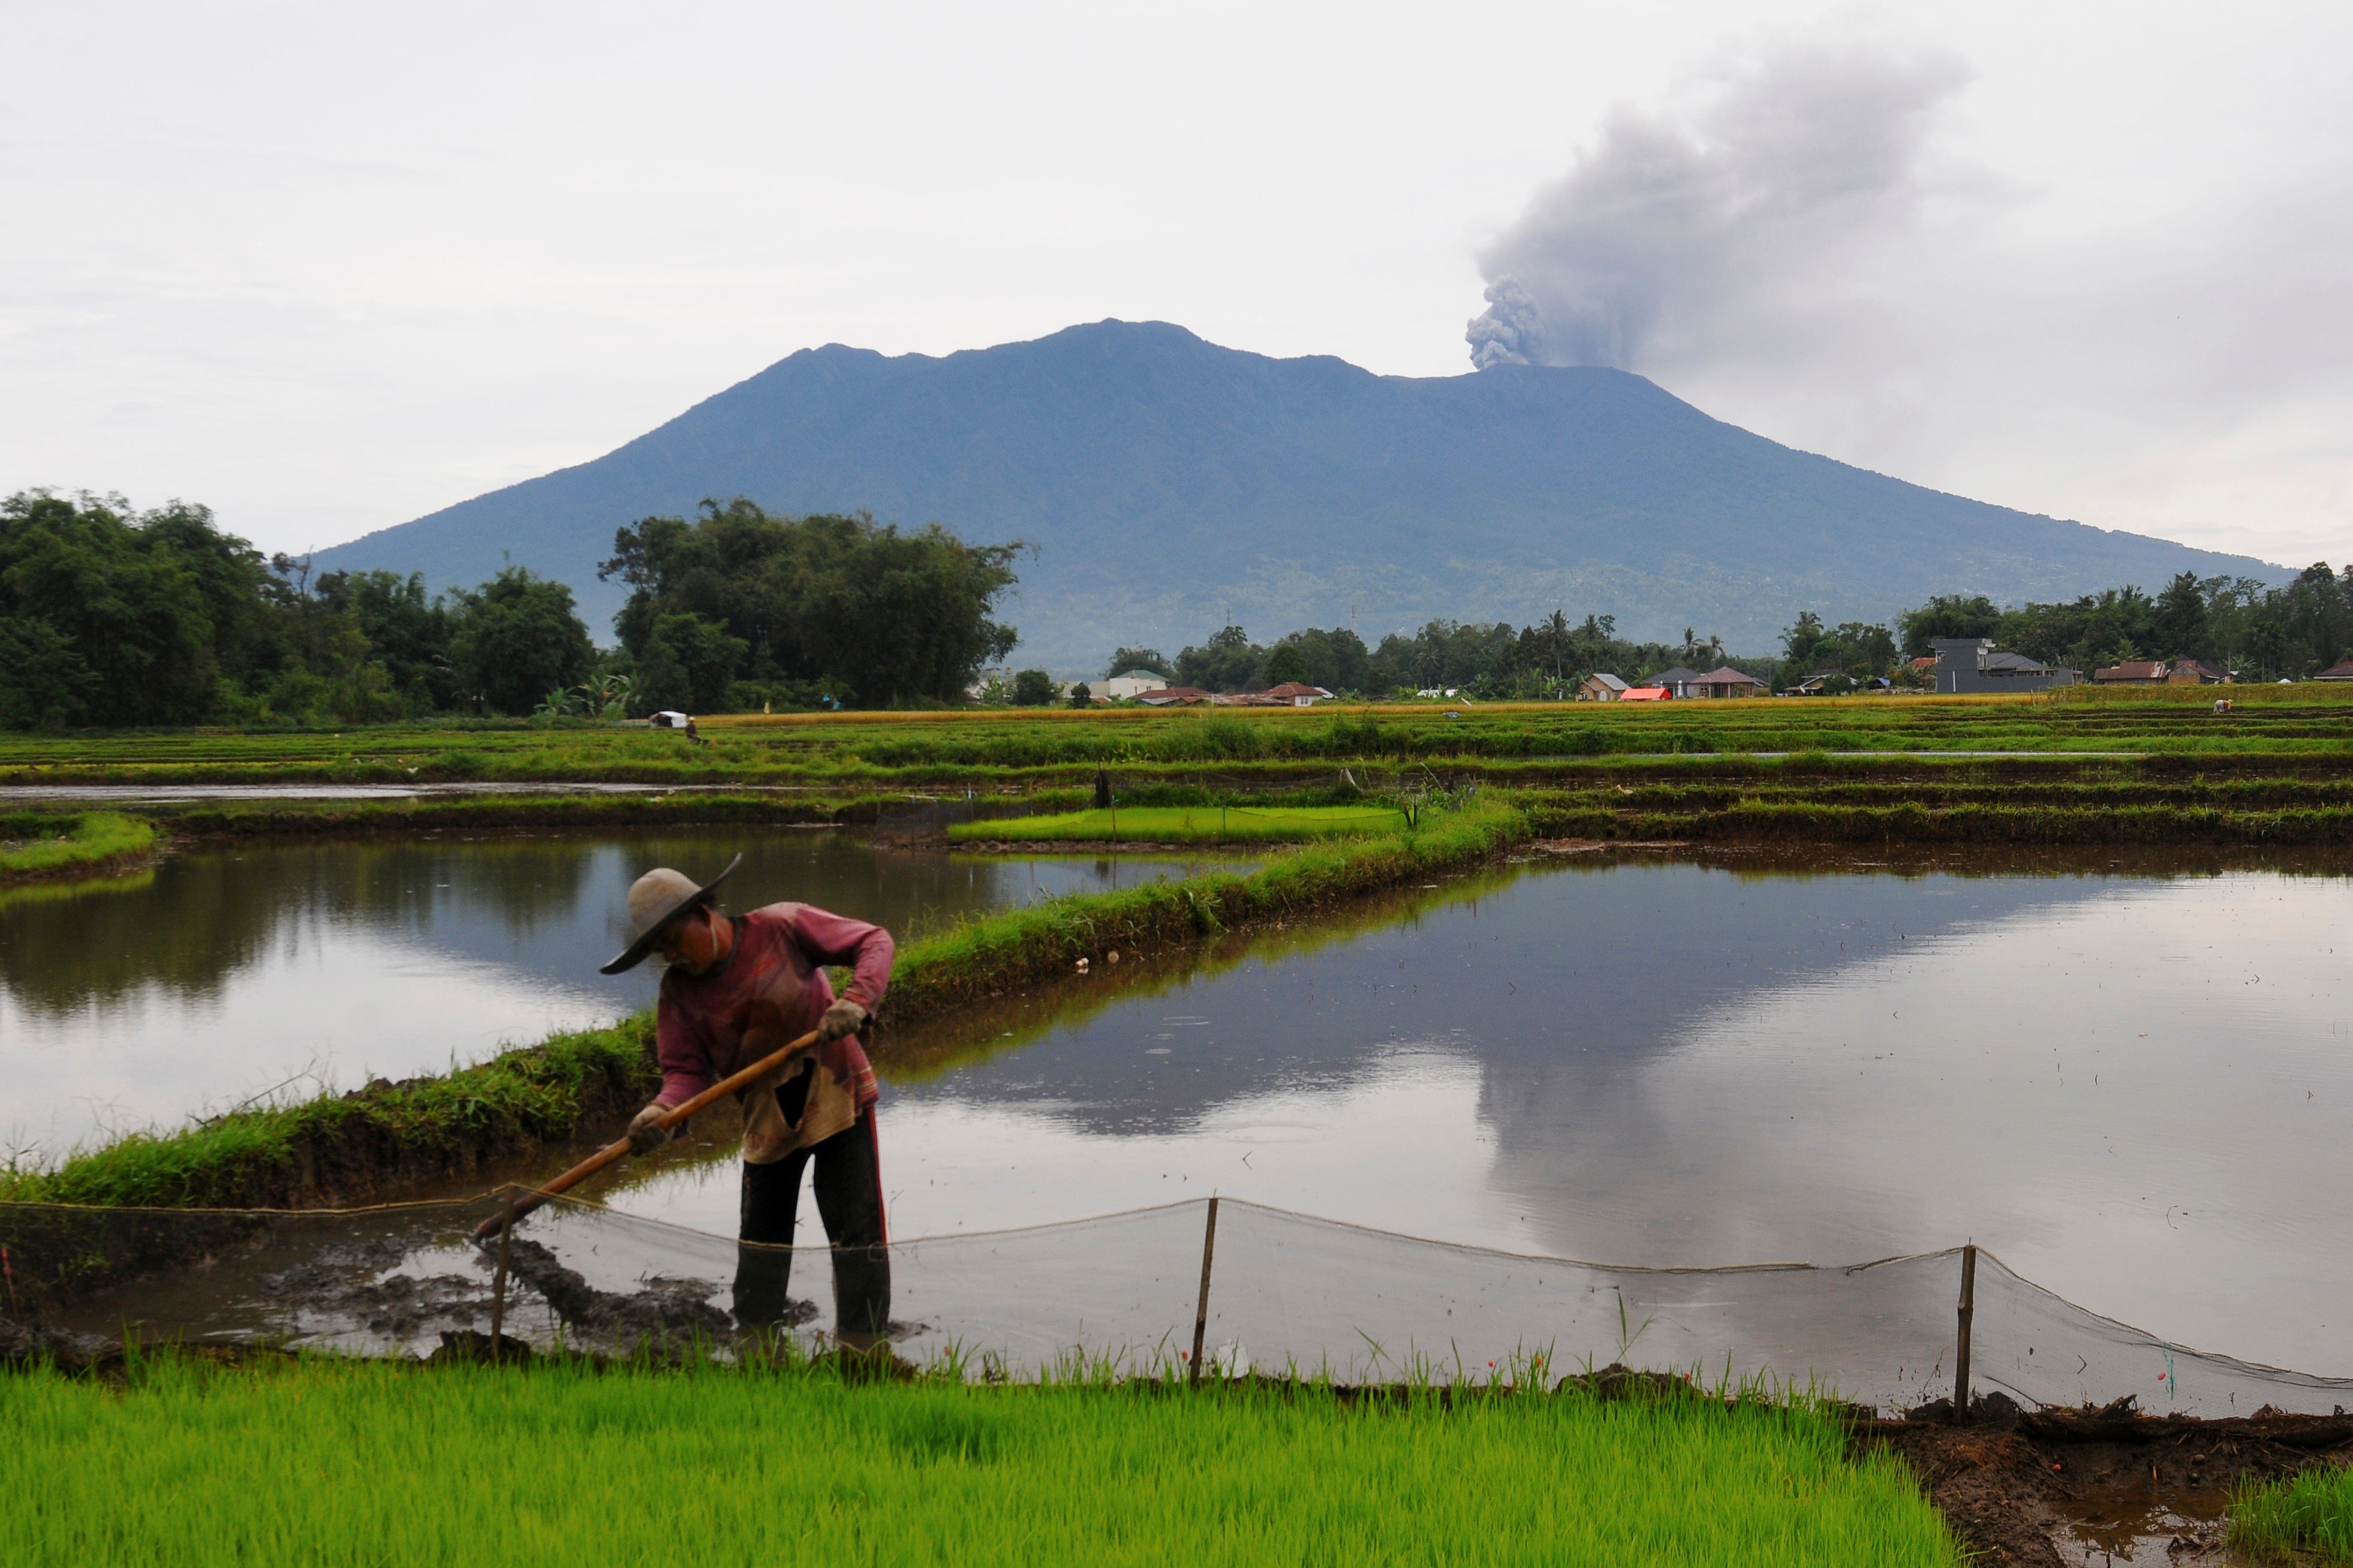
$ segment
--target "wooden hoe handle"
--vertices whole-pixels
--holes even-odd
[[[477,1240],[491,1240],[510,1218],[519,1218],[628,1154],[632,1147],[626,1135],[533,1191],[519,1195],[511,1210],[485,1218],[474,1232]],[[723,1096],[745,1088],[818,1040],[819,1032],[814,1030],[700,1092],[688,1100],[667,1110],[657,1121],[665,1129],[679,1124]]]

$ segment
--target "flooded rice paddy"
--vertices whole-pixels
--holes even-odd
[[[726,890],[734,908],[794,898],[886,924],[904,938],[976,913],[1074,890],[1098,890],[1232,863],[1164,858],[998,859],[878,849],[836,831],[651,831],[251,845],[179,855],[121,881],[0,889],[0,1131],[5,1149],[50,1154],[115,1131],[170,1125],[268,1093],[304,1093],[446,1069],[560,1029],[607,1021],[651,1000],[652,967],[613,978],[596,971],[628,941],[625,890],[641,870],[661,863],[711,874],[741,848],[747,859]]]
[[[1745,874],[1691,863],[1530,868],[1421,893],[1426,903],[1363,928],[1284,931],[1110,999],[1070,984],[1085,1004],[1060,1020],[1038,1005],[895,1039],[899,1060],[948,1063],[889,1072],[881,1125],[893,1232],[922,1237],[1067,1218],[1214,1192],[1362,1225],[1526,1253],[1640,1264],[1848,1263],[1978,1241],[2043,1287],[2182,1343],[2320,1373],[2353,1372],[2353,1223],[2334,1195],[2353,1188],[2353,885],[2338,876]],[[685,1164],[607,1195],[615,1205],[725,1233],[736,1205],[733,1163]]]
[[[2160,875],[2090,861],[2055,872],[1765,871],[1659,859],[1520,865],[1411,889],[1342,921],[1250,933],[1185,953],[1126,955],[1122,964],[884,1037],[881,1138],[893,1237],[947,1236],[1092,1215],[1213,1192],[1374,1227],[1509,1250],[1627,1264],[1845,1263],[1978,1241],[2039,1285],[2179,1343],[2323,1373],[2353,1372],[2353,1230],[2335,1195],[2353,1184],[2353,884],[2341,875],[2248,870]],[[906,926],[1053,891],[1181,869],[1172,863],[990,861],[878,853],[833,835],[736,834],[268,849],[166,864],[147,890],[0,906],[10,1117],[24,1125],[115,1104],[164,1120],[268,1086],[271,1074],[322,1058],[340,1079],[418,1069],[646,999],[650,981],[597,982],[593,965],[619,944],[626,881],[654,858],[696,868],[750,847],[737,903],[798,896]],[[601,1190],[615,1210],[732,1235],[738,1183],[724,1125]]]

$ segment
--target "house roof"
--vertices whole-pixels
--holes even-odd
[[[2123,661],[2115,666],[2094,671],[2094,681],[2154,681],[2163,679],[2168,668],[2164,661]]]
[[[1170,687],[1138,693],[1134,700],[1147,704],[1162,704],[1178,702],[1195,702],[1208,700],[1210,694],[1200,689],[1187,687]]]
[[[1648,678],[1646,684],[1654,686],[1670,687],[1675,684],[1698,681],[1703,679],[1697,672],[1683,666],[1676,665]]]
[[[1622,692],[1628,689],[1627,683],[1620,678],[1610,673],[1596,672],[1587,677],[1588,680],[1597,682],[1610,689]]]
[[[2353,659],[2347,659],[2318,674],[2313,679],[2324,680],[2353,680]]]
[[[1329,698],[1333,695],[1330,691],[1316,686],[1291,680],[1271,688],[1264,695],[1271,698],[1291,699],[1304,696],[1321,698]]]
[[[1985,656],[1982,668],[1987,670],[2005,669],[2024,672],[2044,672],[2052,668],[2021,654],[2004,651],[1993,651]]]
[[[1749,674],[1728,666],[1725,666],[1696,679],[1700,684],[1736,684],[1765,685],[1763,681]]]
[[[1672,699],[1672,692],[1664,686],[1646,685],[1627,689],[1620,696],[1620,700],[1667,700]]]

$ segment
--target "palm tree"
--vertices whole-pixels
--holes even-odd
[[[1684,629],[1682,651],[1687,660],[1696,654],[1697,647],[1694,629],[1688,626]]]

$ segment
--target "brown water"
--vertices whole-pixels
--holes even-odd
[[[608,1020],[651,1000],[652,966],[608,979],[596,969],[628,941],[625,891],[636,874],[658,863],[710,874],[740,849],[747,859],[725,889],[733,908],[795,899],[885,924],[904,941],[973,914],[1076,890],[1103,889],[1237,862],[1143,857],[997,858],[875,848],[846,833],[757,827],[269,844],[176,856],[135,877],[97,884],[37,885],[0,893],[0,1149],[50,1154],[110,1131],[167,1124],[265,1093],[302,1093],[448,1068],[558,1029]]]

